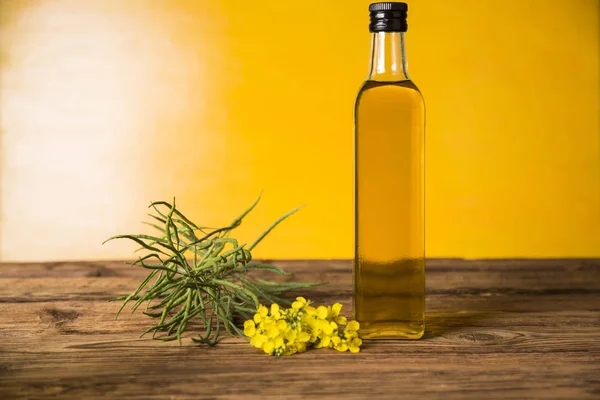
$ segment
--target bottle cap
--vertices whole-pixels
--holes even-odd
[[[407,32],[407,18],[408,4],[401,2],[380,2],[370,4],[369,9],[370,17],[369,32]]]

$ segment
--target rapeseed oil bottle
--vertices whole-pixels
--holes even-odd
[[[360,324],[360,334],[364,339],[391,338],[419,339],[423,335],[425,326],[424,199],[424,141],[425,111],[423,98],[418,88],[409,78],[405,50],[405,33],[407,29],[407,3],[383,2],[369,5],[370,21],[369,29],[372,35],[370,71],[356,98],[354,144],[355,170],[354,205],[355,209],[354,266],[354,317]]]

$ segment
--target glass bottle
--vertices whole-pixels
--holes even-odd
[[[407,29],[407,4],[396,2],[373,3],[369,7],[372,39],[370,71],[356,98],[354,143],[355,171],[354,204],[355,220],[353,280],[354,284],[354,316],[361,326],[360,333],[364,339],[389,338],[419,339],[423,335],[425,327],[424,201],[424,142],[425,108],[421,93],[408,76],[405,49],[405,33]]]

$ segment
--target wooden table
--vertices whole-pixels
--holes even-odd
[[[106,299],[131,292],[139,283],[142,271],[119,262],[0,264],[0,398],[117,399],[249,399],[270,398],[399,399],[403,398],[486,399],[512,398],[519,399],[600,399],[600,262],[596,260],[492,261],[432,260],[427,265],[428,307],[426,336],[418,341],[366,341],[360,354],[340,353],[333,350],[314,350],[290,357],[268,357],[241,339],[226,338],[214,348],[193,344],[188,337],[183,344],[138,338],[141,331],[150,324],[147,316],[126,312],[115,322],[114,315],[119,305]],[[275,263],[296,274],[294,279],[329,281],[328,285],[312,289],[305,295],[319,303],[341,302],[347,316],[351,306],[351,263],[347,261],[284,261]]]

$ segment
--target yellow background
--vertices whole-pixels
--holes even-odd
[[[366,0],[259,2],[228,0],[1,0],[0,5],[0,260],[54,260],[130,258],[135,245],[115,242],[101,246],[103,240],[112,234],[140,232],[149,201],[177,197],[179,207],[199,224],[226,224],[247,206],[264,187],[264,198],[239,231],[239,238],[249,241],[273,220],[296,205],[308,205],[270,235],[254,254],[260,258],[349,258],[352,254],[352,138],[354,97],[367,72],[370,41]],[[511,0],[502,2],[475,0],[414,0],[409,2],[408,58],[410,75],[424,93],[427,107],[426,238],[429,257],[600,257],[599,2],[592,0]]]

